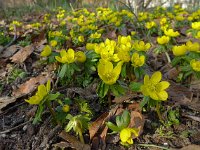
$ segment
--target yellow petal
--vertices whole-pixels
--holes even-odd
[[[156,71],[158,72],[155,72],[152,76],[150,80],[152,83],[152,84],[156,84],[160,82],[162,77],[162,75],[160,71]]]
[[[166,91],[162,91],[158,93],[158,96],[159,100],[163,100],[163,101],[167,100],[168,96],[168,93]]]
[[[170,83],[166,81],[162,81],[156,85],[160,86],[159,87],[160,91],[162,91],[168,88],[170,84]]]
[[[150,92],[150,97],[154,100],[159,100],[159,98],[156,92]]]
[[[149,79],[149,75],[145,75],[144,78],[144,85],[148,84],[150,82]]]

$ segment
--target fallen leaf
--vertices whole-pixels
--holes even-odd
[[[103,124],[104,124],[106,118],[107,118],[109,114],[110,113],[106,112],[104,113],[98,118],[93,122],[91,124],[89,128],[89,132],[90,138],[91,140],[100,128],[102,125]]]
[[[192,144],[193,145],[189,145],[184,147],[178,150],[200,150],[200,145],[196,145]]]
[[[117,97],[115,97],[115,99],[111,102],[114,102],[118,104],[119,103],[121,103],[125,101],[128,102],[133,99],[133,98],[137,96],[137,93],[129,91],[127,93],[121,96]]]
[[[189,89],[189,88],[186,87],[182,85],[177,84],[173,82],[170,82],[170,85],[168,91],[167,89],[169,96],[169,98],[173,99],[171,100],[177,103],[182,103],[182,100],[185,100],[185,98],[191,99],[193,94]]]
[[[52,145],[56,148],[64,149],[70,147],[70,144],[67,142],[62,142],[58,143]]]
[[[2,112],[1,109],[2,109],[7,106],[7,105],[16,101],[16,98],[14,97],[10,97],[6,96],[4,97],[0,97],[0,114]]]
[[[49,74],[43,73],[42,73],[36,77],[34,77],[30,79],[24,83],[20,85],[19,86],[17,89],[12,92],[12,95],[17,98],[21,97],[32,92],[36,89],[39,84],[43,84],[46,83],[49,78],[50,80],[50,78]]]
[[[129,126],[131,128],[135,128],[139,129],[139,137],[141,135],[143,131],[144,123],[145,122],[144,119],[143,115],[139,112],[135,111],[132,111],[130,115],[131,115],[131,118]],[[132,137],[135,138],[137,137]]]
[[[9,47],[2,52],[2,55],[0,55],[0,58],[7,58],[13,56],[13,54],[17,51],[23,47],[17,45],[13,45]]]
[[[34,49],[32,45],[28,45],[30,46],[27,46],[21,49],[14,55],[10,58],[12,61],[12,62],[17,63],[23,63],[28,57],[29,56],[30,56]]]
[[[77,150],[90,150],[91,149],[90,145],[81,143],[79,140],[78,140],[73,136],[69,134],[64,131],[62,131],[59,135],[59,136],[68,142],[69,142],[70,145],[69,146],[65,144],[65,146],[72,147],[70,148],[75,148]]]

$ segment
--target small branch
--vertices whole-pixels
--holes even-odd
[[[169,150],[171,149],[161,146],[159,146],[151,144],[137,144],[138,146],[145,147],[154,147],[159,148],[165,150]]]
[[[23,126],[32,121],[33,120],[29,120],[29,121],[23,123],[19,125],[14,127],[1,132],[0,133],[1,134],[9,133],[10,132],[14,130]]]

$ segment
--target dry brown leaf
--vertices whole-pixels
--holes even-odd
[[[184,147],[178,150],[200,150],[200,145],[196,145],[192,144],[193,145],[189,145]],[[173,148],[172,150],[174,150]]]
[[[75,148],[77,150],[90,150],[91,149],[90,145],[81,143],[79,140],[78,140],[73,136],[69,134],[64,131],[62,131],[59,135],[60,137],[69,142],[69,146],[67,147]],[[67,146],[66,144],[65,146]]]
[[[22,48],[22,47],[17,45],[13,45],[9,47],[1,53],[3,54],[1,56],[0,54],[0,58],[7,58],[13,56],[14,53],[18,50]]]
[[[21,97],[32,92],[36,89],[39,84],[43,84],[47,82],[48,78],[49,80],[50,78],[49,74],[45,73],[42,73],[36,77],[34,77],[30,79],[24,83],[20,85],[19,86],[17,89],[12,92],[12,94],[13,96],[19,98],[17,97]]]
[[[12,62],[17,63],[23,63],[28,57],[29,56],[30,56],[34,49],[32,45],[28,45],[30,46],[27,46],[21,49],[14,55],[10,58]]]
[[[123,103],[122,102],[126,101],[126,102],[131,100],[132,99],[137,96],[137,93],[129,91],[130,92],[128,92],[122,96],[118,97],[114,97],[116,98],[111,102],[119,103]]]
[[[6,96],[4,97],[0,97],[0,112],[1,114],[1,109],[2,109],[7,106],[7,105],[16,101],[16,98],[14,97],[10,97]]]
[[[139,129],[139,135],[141,135],[143,131],[144,123],[145,122],[144,119],[143,115],[139,112],[135,111],[132,111],[130,115],[131,115],[131,118],[129,126],[131,128],[135,128]],[[136,138],[135,136],[134,138]]]
[[[97,132],[104,123],[106,118],[107,118],[109,114],[110,113],[106,112],[104,113],[93,122],[92,123],[89,128],[89,132],[90,138],[91,140]]]

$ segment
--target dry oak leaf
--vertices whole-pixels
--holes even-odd
[[[24,83],[20,85],[19,86],[17,89],[12,92],[12,94],[13,96],[18,98],[23,96],[32,92],[36,89],[38,85],[43,84],[45,84],[48,80],[49,78],[50,80],[50,76],[49,74],[44,72],[45,73],[42,73],[36,77],[34,77],[30,79]]]
[[[17,45],[13,45],[9,47],[1,53],[3,54],[1,56],[0,54],[0,58],[7,58],[13,56],[15,52],[19,50],[20,49],[22,49],[22,47]]]
[[[30,56],[34,49],[33,45],[28,45],[30,46],[27,46],[21,49],[14,55],[10,58],[12,62],[17,63],[23,63],[28,57],[29,56]]]
[[[70,147],[71,148],[75,148],[77,150],[89,150],[91,149],[90,145],[81,143],[80,141],[73,136],[69,134],[64,131],[62,131],[59,135],[60,137],[70,143],[69,144],[69,145],[62,143],[62,145],[58,144],[57,146],[63,147],[64,146],[66,148]]]
[[[1,114],[1,109],[2,109],[7,106],[7,105],[16,101],[16,98],[14,97],[10,97],[6,96],[4,97],[0,97],[0,112]]]

